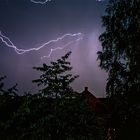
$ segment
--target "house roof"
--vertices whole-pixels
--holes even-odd
[[[82,93],[84,97],[87,101],[90,106],[95,110],[97,114],[108,114],[109,112],[108,103],[109,105],[109,99],[107,98],[98,98],[93,94],[90,92],[89,93],[88,87],[85,87],[84,91]]]

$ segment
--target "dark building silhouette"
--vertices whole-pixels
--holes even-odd
[[[107,98],[99,98],[95,97],[95,95],[90,92],[89,93],[88,87],[85,87],[85,89],[82,93],[84,98],[86,99],[88,103],[95,111],[98,115],[105,115],[109,114],[108,103],[109,105],[109,99]]]
[[[112,126],[110,123],[111,123],[111,110],[109,98],[96,98],[92,93],[88,91],[88,87],[85,87],[85,90],[82,92],[83,96],[90,106],[94,109],[98,116],[104,118],[102,119],[106,120],[106,132],[107,130],[106,134],[107,132],[106,136],[106,140],[115,140],[115,134],[116,129],[113,127]]]

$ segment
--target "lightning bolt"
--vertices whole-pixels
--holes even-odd
[[[46,56],[42,56],[41,59],[43,62],[43,59],[47,58],[51,58],[50,57],[53,52],[53,51],[60,50],[61,50],[72,44],[77,42],[83,39],[83,37],[79,37],[79,38],[73,41],[71,41],[66,44],[62,47],[58,47],[50,50],[50,53]]]
[[[95,0],[99,2],[105,1],[106,0]]]
[[[14,44],[7,36],[3,35],[1,31],[0,32],[0,40],[7,46],[14,49],[16,53],[20,55],[21,54],[22,54],[32,51],[37,51],[43,48],[52,43],[55,43],[59,41],[64,39],[69,36],[70,37],[76,37],[78,38],[74,41],[70,41],[66,44],[64,46],[55,48],[56,49],[51,49],[49,55],[47,56],[42,57],[42,58],[46,57],[50,57],[53,51],[55,51],[59,49],[63,49],[67,46],[68,46],[73,43],[77,41],[79,41],[83,39],[83,35],[82,33],[68,34],[64,34],[63,36],[56,38],[58,39],[52,40],[51,40],[47,42],[36,48],[24,49],[20,49],[15,45]]]
[[[32,51],[37,51],[52,43],[54,43],[64,39],[64,38],[68,36],[73,37],[75,37],[76,35],[77,39],[73,41],[70,41],[66,44],[61,47],[59,47],[52,49],[51,47],[49,54],[46,56],[41,57],[41,59],[43,59],[47,57],[48,58],[50,57],[53,52],[54,51],[58,50],[63,49],[68,46],[75,42],[79,41],[83,39],[82,34],[83,33],[68,34],[64,34],[63,36],[56,38],[58,39],[52,40],[51,40],[47,42],[36,48],[24,49],[20,49],[15,45],[14,44],[7,36],[3,35],[1,31],[0,32],[0,40],[7,46],[14,49],[17,54],[22,54]],[[44,4],[50,1],[52,0],[46,0],[42,1],[38,0],[39,1],[33,0],[29,0],[32,2],[38,4]]]
[[[39,1],[33,0],[29,0],[32,2],[36,4],[44,4],[52,0]]]

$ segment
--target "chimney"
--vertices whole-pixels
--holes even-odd
[[[88,90],[88,87],[85,87],[85,92],[89,91]]]

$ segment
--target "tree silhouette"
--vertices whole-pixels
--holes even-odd
[[[4,96],[8,95],[13,96],[18,96],[17,93],[18,89],[17,91],[17,84],[16,84],[13,86],[7,89],[4,88],[4,82],[3,81],[6,77],[7,76],[3,76],[1,77],[0,78],[0,95]]]
[[[4,95],[2,94],[6,91],[3,89],[4,85],[3,81],[6,77],[5,75],[4,77],[0,77],[0,95]]]
[[[73,90],[71,86],[70,85],[78,76],[79,75],[75,76],[72,75],[67,72],[72,70],[72,67],[70,66],[70,62],[67,60],[71,53],[72,52],[68,52],[67,54],[59,59],[55,62],[51,62],[51,65],[42,64],[44,65],[41,67],[34,67],[35,70],[42,72],[42,74],[39,79],[33,80],[33,83],[37,83],[38,86],[41,86],[42,89],[40,91],[41,94],[46,96],[56,98],[61,97],[61,98],[65,96],[66,97],[70,97],[73,92]]]
[[[36,94],[31,94],[27,92],[24,96],[14,96],[8,95],[9,99],[2,103],[1,100],[2,95],[0,98],[0,140],[16,140],[14,139],[23,140],[88,140],[104,140],[104,130],[105,120],[97,117],[95,111],[90,107],[85,98],[83,98],[83,94],[78,93],[74,91],[70,85],[71,82],[75,80],[79,76],[72,76],[69,72],[72,68],[67,60],[71,52],[69,52],[64,56],[59,59],[55,62],[51,62],[51,65],[47,65],[45,64],[41,67],[34,68],[42,73],[39,79],[33,81],[43,88]],[[3,91],[3,81],[2,83],[3,77],[0,80],[0,91]]]
[[[105,26],[105,32],[100,35],[99,40],[101,41],[102,45],[102,51],[98,53],[98,57],[100,60],[100,67],[108,72],[109,77],[108,78],[107,88],[106,88],[108,96],[115,94],[123,94],[133,92],[134,89],[137,94],[140,90],[140,70],[139,72],[140,64],[140,44],[139,40],[140,36],[140,1],[138,0],[110,0],[108,5],[106,9],[106,15],[102,17],[103,23],[104,28]]]
[[[138,119],[140,116],[140,93],[139,95],[140,89],[140,40],[139,42],[140,36],[140,0],[109,0],[106,10],[106,15],[102,17],[103,26],[106,30],[100,35],[99,39],[102,44],[102,51],[98,51],[98,58],[100,61],[100,67],[108,72],[108,76],[106,90],[107,95],[112,98],[111,99],[112,112],[111,125],[115,126],[118,132],[117,139],[121,140],[122,139],[136,139],[136,137],[140,137],[140,119]]]

